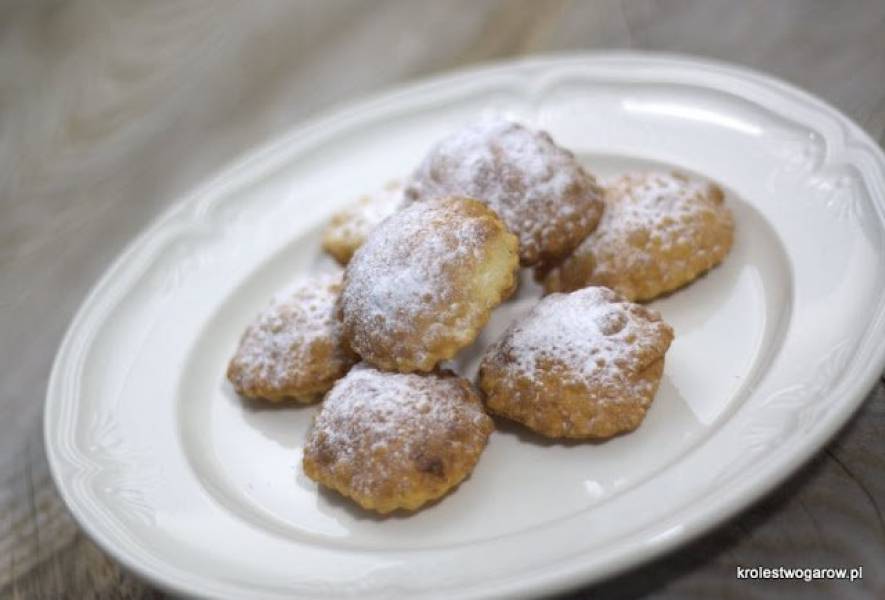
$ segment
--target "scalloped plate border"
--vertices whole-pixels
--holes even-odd
[[[160,232],[175,220],[183,218],[189,228],[196,229],[213,211],[214,201],[233,188],[242,189],[276,169],[301,148],[354,123],[421,105],[421,99],[449,86],[467,87],[489,75],[512,73],[535,83],[527,95],[531,99],[544,92],[556,68],[606,66],[637,70],[660,67],[706,77],[705,86],[749,101],[792,121],[815,114],[815,132],[824,127],[828,157],[840,156],[841,161],[828,161],[830,166],[851,169],[858,175],[880,230],[885,230],[885,156],[873,140],[846,116],[822,101],[786,83],[740,67],[683,56],[633,53],[605,53],[588,55],[555,55],[501,63],[436,77],[407,86],[341,110],[333,110],[241,160],[199,190],[165,212],[119,256],[83,302],[58,351],[47,390],[44,429],[47,456],[58,490],[81,527],[106,551],[134,572],[169,590],[180,593],[249,596],[250,590],[236,585],[194,576],[167,562],[157,562],[118,541],[128,535],[109,521],[92,519],[101,502],[84,482],[103,468],[78,448],[72,430],[65,427],[79,403],[78,391],[86,353],[106,313],[121,301],[128,284],[165,244]],[[703,508],[694,507],[690,516],[676,512],[668,522],[680,519],[683,526],[673,533],[662,523],[660,543],[609,553],[603,557],[577,556],[542,572],[531,572],[505,582],[491,581],[482,588],[461,589],[464,596],[476,596],[550,593],[610,576],[687,542],[748,506],[799,468],[851,417],[885,367],[885,345],[876,342],[885,338],[885,298],[876,307],[867,332],[851,353],[838,346],[822,365],[842,370],[841,380],[828,392],[815,383],[786,390],[780,401],[807,398],[828,397],[830,410],[822,415],[822,420],[809,426],[804,438],[787,453],[774,453],[753,472],[708,496]]]

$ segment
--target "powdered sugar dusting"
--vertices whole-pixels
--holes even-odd
[[[343,465],[352,471],[351,488],[359,494],[369,494],[381,484],[397,484],[395,473],[416,469],[416,461],[426,454],[429,445],[444,441],[451,452],[457,452],[462,443],[482,447],[491,428],[491,423],[474,392],[466,392],[465,382],[454,376],[406,374],[383,372],[362,363],[352,369],[346,377],[338,381],[328,395],[308,437],[306,452],[316,452],[331,462],[330,470]],[[352,468],[359,464],[366,468]],[[381,456],[384,460],[372,460]]]
[[[480,122],[460,129],[438,143],[418,168],[406,189],[407,199],[424,200],[450,195],[471,197],[487,203],[519,238],[521,258],[524,264],[531,264],[547,255],[560,254],[574,248],[596,225],[602,208],[599,190],[593,178],[585,173],[570,152],[557,146],[547,133],[533,131],[510,121],[495,119]]]
[[[612,180],[605,196],[606,209],[597,229],[581,243],[570,256],[539,269],[538,276],[544,278],[547,291],[566,291],[590,285],[601,285],[614,289],[629,299],[648,300],[683,286],[722,261],[730,249],[734,239],[734,222],[731,212],[725,204],[722,190],[711,182],[678,173],[653,171],[627,174]]]
[[[461,199],[447,199],[433,202],[412,204],[382,223],[355,254],[347,268],[345,289],[340,300],[345,321],[359,322],[358,332],[350,331],[354,348],[361,348],[383,338],[393,345],[404,335],[419,335],[428,342],[444,334],[443,328],[457,318],[471,318],[470,312],[465,316],[460,277],[452,274],[472,273],[476,261],[482,257],[490,234],[488,219],[470,217],[464,214]],[[370,332],[372,340],[361,340],[359,332]]]
[[[706,220],[720,217],[711,214],[722,202],[721,192],[713,185],[705,181],[667,172],[629,173],[612,181],[608,191],[606,211],[597,230],[582,243],[576,253],[596,249],[603,251],[607,248],[617,249],[619,260],[628,265],[645,263],[654,260],[645,253],[650,246],[670,257],[674,250],[686,249],[683,260],[656,261],[661,270],[683,271],[687,269],[686,262],[698,258],[694,255],[712,250],[696,243],[694,227],[703,227]]]
[[[389,183],[376,193],[360,197],[358,200],[334,216],[326,232],[327,237],[335,239],[352,240],[357,246],[366,239],[371,231],[381,222],[400,208],[403,198],[403,188],[400,183],[395,181]]]
[[[307,374],[313,363],[320,359],[330,364],[319,367],[322,372],[334,370],[351,361],[349,353],[341,349],[340,323],[336,317],[336,304],[341,286],[341,274],[319,276],[294,283],[274,296],[270,304],[245,331],[229,371],[236,386],[247,390],[256,387],[284,391],[292,387],[311,386],[311,382],[301,380],[300,374]]]
[[[672,330],[660,318],[657,312],[642,306],[623,301],[617,294],[606,288],[591,287],[567,294],[551,294],[542,299],[523,320],[514,324],[490,351],[490,355],[498,354],[521,376],[532,379],[537,370],[557,369],[564,378],[593,388],[619,386],[635,380],[635,374],[663,355],[672,339]],[[639,380],[636,384],[649,385],[647,381]]]

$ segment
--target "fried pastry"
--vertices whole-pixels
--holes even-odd
[[[673,332],[656,311],[627,301],[608,288],[590,287],[567,294],[552,294],[543,298],[521,322],[514,323],[484,355],[480,369],[480,387],[486,395],[486,406],[491,411],[518,422],[545,436],[553,438],[605,438],[635,429],[641,422],[655,395],[663,372],[664,356],[673,338]]]
[[[399,182],[390,182],[374,194],[362,196],[355,202],[334,215],[323,233],[322,247],[342,265],[346,265],[354,253],[364,242],[368,235],[379,223],[399,209],[402,203],[403,189]]]
[[[558,146],[546,132],[534,131],[516,123],[500,119],[473,124],[455,132],[438,143],[420,165],[406,187],[406,201],[422,201],[453,195],[479,199],[496,212],[519,240],[519,256],[523,267],[550,261],[568,254],[596,227],[603,209],[602,192],[595,179],[582,168],[572,153]]]
[[[341,289],[341,275],[328,275],[302,281],[275,297],[271,303],[246,330],[227,369],[227,376],[237,392],[244,396],[275,401],[290,399],[302,403],[316,402],[358,359],[343,341],[340,325],[336,317],[336,305]]]
[[[538,271],[548,292],[575,290],[590,285],[599,285],[613,288],[630,300],[645,301],[684,286],[722,261],[732,246],[734,225],[731,213],[724,203],[724,194],[718,185],[678,173],[649,172],[628,174],[613,181],[605,196],[606,208],[598,228],[567,258],[551,269]]]
[[[306,440],[303,456],[303,470],[311,479],[350,498],[366,509],[387,513],[399,509],[415,510],[426,503],[442,496],[461,482],[473,469],[493,429],[493,422],[484,412],[478,394],[467,381],[450,372],[427,374],[404,374],[379,371],[363,363],[358,365],[329,392]]]
[[[488,319],[490,310],[513,292],[516,286],[518,265],[517,241],[491,209],[477,201],[461,198],[444,198],[433,201],[412,204],[387,219],[371,232],[364,245],[359,248],[347,266],[344,287],[339,304],[344,334],[353,350],[370,363],[382,369],[405,372],[432,370],[438,362],[449,359],[459,350],[472,342]]]

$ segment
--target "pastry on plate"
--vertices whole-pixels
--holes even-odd
[[[227,376],[237,392],[243,396],[277,401],[287,399],[305,403],[317,401],[358,359],[343,341],[340,324],[336,317],[336,305],[341,289],[341,275],[324,275],[301,281],[276,296],[244,333],[235,354],[228,364]]]
[[[664,369],[664,356],[673,338],[673,331],[654,310],[628,301],[608,288],[590,287],[566,294],[552,294],[543,298],[524,319],[515,323],[484,354],[480,369],[480,387],[485,394],[488,411],[516,421],[545,436],[553,438],[605,438],[634,429],[641,423],[656,393]]]
[[[402,204],[403,188],[399,182],[391,181],[375,193],[360,197],[355,202],[333,215],[323,234],[322,244],[325,251],[332,255],[341,265],[346,265],[358,247],[363,244],[370,231],[386,218],[398,210]]]
[[[484,413],[478,394],[468,382],[450,372],[426,374],[405,374],[380,371],[361,363],[336,384],[328,394],[306,440],[303,456],[303,470],[311,479],[348,497],[366,509],[386,513],[399,509],[413,510],[446,494],[471,473],[494,428],[492,420]]]
[[[474,340],[489,318],[490,310],[511,294],[516,287],[518,264],[516,239],[490,209],[476,200],[450,197],[410,205],[383,221],[356,252],[346,268],[344,286],[339,304],[344,334],[352,349],[368,362],[382,369],[404,372],[429,371]]]
[[[506,225],[519,238],[519,255],[522,266],[551,261],[570,253],[596,226],[603,209],[602,192],[593,176],[584,170],[571,152],[558,146],[546,132],[532,130],[516,123],[501,119],[483,121],[464,127],[440,141],[422,162],[407,185],[405,195],[407,201],[424,201],[451,195],[475,198],[485,203],[500,216]]]
[[[725,204],[723,190],[713,183],[678,173],[644,172],[625,175],[612,181],[605,195],[606,208],[598,227],[571,255],[552,268],[543,268],[538,272],[547,292],[565,292],[592,285],[600,285],[614,289],[630,300],[645,301],[684,286],[722,261],[732,247],[734,232],[733,216]]]

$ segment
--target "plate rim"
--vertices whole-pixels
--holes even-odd
[[[336,104],[287,128],[283,134],[233,159],[189,192],[174,200],[124,246],[85,296],[70,323],[56,353],[47,386],[43,419],[44,447],[52,478],[62,499],[79,527],[100,547],[132,573],[169,592],[193,595],[249,590],[238,585],[222,590],[212,585],[215,580],[199,576],[184,578],[145,566],[116,542],[114,537],[90,521],[76,490],[66,485],[62,472],[64,466],[55,426],[65,402],[77,404],[76,394],[63,394],[65,366],[78,360],[72,353],[79,333],[91,338],[94,332],[84,331],[89,311],[125,266],[174,216],[235,183],[244,184],[286,161],[283,149],[298,137],[305,137],[308,132],[333,128],[337,122],[366,116],[375,106],[437,86],[478,78],[489,73],[571,66],[597,62],[618,61],[648,66],[651,62],[717,72],[745,83],[753,83],[823,112],[842,125],[843,143],[868,151],[877,170],[873,177],[880,190],[885,181],[885,154],[875,140],[851,118],[822,99],[786,81],[741,65],[684,54],[646,51],[607,51],[599,52],[547,53],[516,59],[485,62],[385,87],[379,92]],[[484,589],[464,588],[464,597],[505,594],[523,597],[541,593],[555,593],[605,579],[641,565],[695,539],[756,503],[759,499],[791,476],[816,453],[852,418],[885,368],[885,344],[873,350],[861,374],[836,395],[843,410],[827,416],[825,423],[796,445],[794,451],[768,463],[755,477],[732,483],[730,491],[688,522],[682,531],[655,545],[640,547],[629,560],[612,561],[605,573],[593,576],[580,573],[587,560],[570,560],[540,573],[532,572],[528,581],[513,579],[504,584],[490,583]],[[885,196],[869,195],[880,220],[885,224]],[[882,301],[872,311],[880,327],[885,324]],[[263,162],[263,168],[250,174],[250,166]]]

